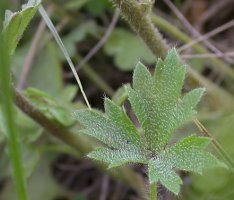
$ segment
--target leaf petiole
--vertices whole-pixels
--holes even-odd
[[[155,182],[156,183],[151,183],[150,186],[150,200],[157,200],[157,183]]]

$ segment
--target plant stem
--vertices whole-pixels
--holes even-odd
[[[10,65],[10,57],[9,50],[5,35],[0,29],[0,45],[1,43],[0,52],[0,81],[3,95],[2,96],[2,100],[3,114],[5,121],[7,133],[7,140],[10,158],[11,160],[13,177],[16,187],[17,194],[19,200],[28,200],[27,196],[25,180],[22,164],[20,150],[20,146],[18,141],[17,130],[15,122],[15,114],[13,103],[13,97],[11,89]]]
[[[121,10],[123,15],[125,16],[129,23],[136,32],[142,39],[153,53],[155,56],[164,58],[169,48],[169,47],[159,32],[154,26],[151,20],[150,14],[146,12],[140,3],[139,3],[135,0],[112,0],[116,6],[120,8]]]
[[[150,185],[150,200],[157,200],[157,183],[153,183],[151,184]]]

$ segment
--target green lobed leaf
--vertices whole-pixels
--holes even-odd
[[[137,146],[142,148],[143,146],[143,144],[141,140],[140,135],[132,122],[128,117],[124,110],[108,98],[105,98],[105,103],[104,101],[105,109],[106,113],[110,120],[112,120],[117,126],[122,127],[123,130],[128,138],[127,139]]]
[[[201,174],[204,169],[211,167],[217,164],[217,160],[214,156],[207,152],[203,151],[204,148],[210,143],[210,139],[205,137],[198,137],[194,135],[191,136],[183,139],[167,150],[163,153],[165,155],[162,155],[167,163],[175,168],[187,171],[191,171],[196,172]]]
[[[82,124],[87,128],[82,132],[98,139],[111,147],[116,148],[126,147],[130,144],[140,147],[142,147],[142,144],[140,140],[140,136],[136,129],[132,123],[128,118],[124,111],[115,104],[106,98],[105,103],[106,115],[98,111],[92,110],[81,110],[74,113],[74,117]]]
[[[178,128],[195,113],[195,107],[198,103],[205,90],[201,88],[195,89],[188,93],[182,96],[181,92],[185,75],[185,67],[180,64],[176,50],[172,49],[168,54],[164,61],[159,58],[154,75],[152,76],[148,69],[141,63],[137,63],[133,76],[133,86],[125,86],[126,91],[133,110],[141,125],[143,132],[137,130],[125,112],[124,108],[119,106],[107,98],[105,100],[105,114],[94,110],[82,110],[75,113],[76,118],[85,128],[82,132],[98,139],[108,146],[108,147],[98,149],[92,152],[88,155],[90,158],[105,162],[109,165],[109,168],[123,165],[129,163],[139,163],[148,164],[149,172],[149,180],[151,184],[160,181],[167,189],[176,194],[179,193],[182,181],[175,170],[182,170],[202,173],[203,170],[218,164],[217,159],[209,153],[203,150],[211,141],[207,138],[193,135],[183,139],[169,148],[169,142],[174,131]]]
[[[148,166],[149,164],[149,179],[150,183],[152,183],[160,181],[165,187],[171,191],[176,194],[178,194],[180,189],[180,185],[182,184],[182,180],[180,178],[174,171],[172,166],[167,164],[163,159],[159,157],[160,158],[152,159],[150,160]]]
[[[28,3],[22,6],[22,10],[18,12],[14,12],[14,13],[8,10],[7,10],[5,14],[4,27],[4,32],[6,33],[7,39],[7,43],[8,43],[11,54],[13,54],[20,38],[31,20],[35,14],[41,1],[42,0],[29,0]]]
[[[217,165],[218,161],[213,155],[203,150],[210,142],[210,139],[205,137],[200,137],[193,135],[183,139],[177,143],[173,146],[163,151],[158,155],[156,159],[151,160],[149,163],[149,178],[151,182],[156,182],[159,180],[166,187],[171,191],[176,194],[178,194],[180,186],[182,183],[181,179],[179,182],[179,176],[173,171],[176,169],[180,169],[180,170],[196,172],[201,174],[204,170],[213,166]]]
[[[194,109],[201,97],[205,89],[197,89],[188,94],[180,101],[181,91],[185,74],[185,69],[183,65],[179,65],[178,60],[178,56],[176,50],[172,49],[168,54],[165,61],[159,60],[155,70],[154,79],[145,66],[139,63],[134,71],[133,80],[133,88],[127,87],[127,91],[131,105],[143,129],[147,144],[152,151],[160,152],[169,141],[173,132],[194,114]]]
[[[127,163],[140,163],[147,164],[147,156],[139,149],[134,146],[129,145],[127,148],[123,149],[114,150],[107,148],[100,148],[88,154],[88,157],[93,159],[108,163],[109,164],[109,168],[117,167],[123,165]]]

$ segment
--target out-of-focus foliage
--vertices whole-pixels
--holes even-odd
[[[49,200],[54,199],[61,195],[62,196],[66,194],[66,193],[55,181],[53,176],[52,175],[51,169],[50,167],[53,155],[46,155],[42,157],[40,161],[35,168],[34,172],[28,179],[28,191],[29,199],[38,200],[44,199],[45,200]],[[6,199],[17,200],[17,199],[13,184],[12,182],[8,182],[5,187],[4,191],[0,195],[0,199]]]
[[[127,71],[133,70],[135,65],[139,60],[146,63],[150,64],[154,63],[156,59],[145,45],[141,39],[132,33],[123,29],[115,29],[107,42],[105,46],[105,52],[109,55],[114,56],[114,60],[117,67],[122,70]]]

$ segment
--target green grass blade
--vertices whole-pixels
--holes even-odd
[[[68,53],[68,52],[65,47],[57,31],[49,17],[46,11],[43,7],[44,6],[39,6],[39,11],[41,15],[45,21],[47,25],[55,39],[60,48],[64,55],[73,73],[80,88],[82,94],[87,105],[90,110],[91,108],[91,107],[84,91],[79,77],[76,71],[73,63]]]
[[[0,52],[0,79],[2,94],[3,92],[2,98],[3,112],[5,117],[5,121],[7,132],[7,140],[10,157],[12,166],[13,176],[13,177],[15,184],[18,197],[19,200],[28,200],[27,196],[26,187],[23,169],[21,160],[20,147],[20,146],[17,139],[17,131],[15,123],[15,117],[14,112],[15,114],[13,103],[13,95],[11,89],[10,65],[10,56],[8,46],[5,39],[4,35],[0,30],[0,45],[1,43]]]

